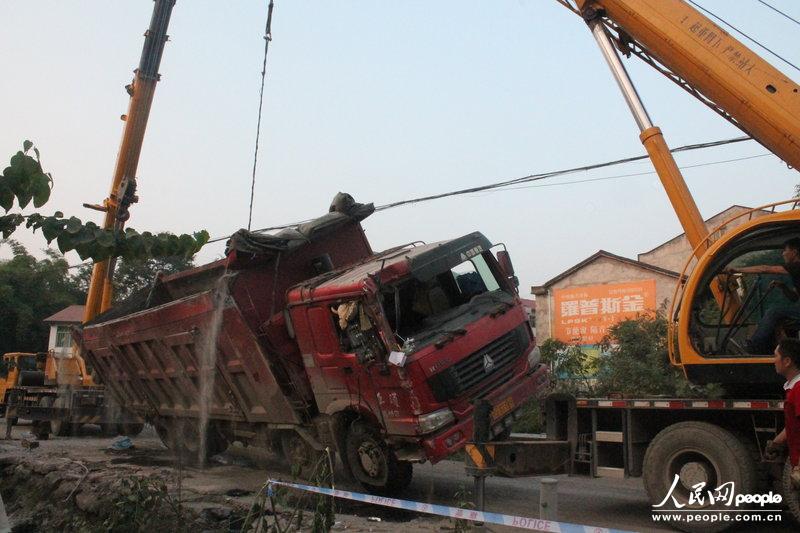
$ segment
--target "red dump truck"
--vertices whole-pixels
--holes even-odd
[[[359,222],[375,210],[340,193],[326,216],[270,236],[239,230],[228,243],[225,259],[157,280],[148,288],[75,331],[86,358],[114,398],[124,407],[152,423],[165,444],[177,452],[202,458],[219,453],[232,441],[277,448],[308,477],[326,446],[335,451],[352,474],[369,492],[388,494],[409,485],[413,462],[438,461],[458,450],[471,438],[473,401],[487,398],[492,404],[492,433],[496,439],[507,435],[523,404],[545,389],[548,371],[537,360],[532,332],[519,298],[509,256],[504,249],[492,254],[492,245],[480,232],[433,244],[412,243],[374,254]]]

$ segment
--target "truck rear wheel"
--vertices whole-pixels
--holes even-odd
[[[155,423],[157,433],[163,444],[169,449],[191,464],[200,462],[200,441],[198,427],[198,421],[193,419],[178,419],[174,420],[162,420]],[[226,450],[229,444],[213,425],[208,425],[205,454],[205,460]]]
[[[793,488],[790,480],[790,476],[792,469],[791,463],[787,457],[787,459],[783,471],[781,484],[783,500],[788,510],[791,517],[796,525],[800,525],[800,491]]]
[[[394,495],[399,493],[410,484],[413,473],[413,467],[411,463],[398,460],[395,454],[380,436],[377,430],[361,421],[355,421],[351,425],[345,439],[345,450],[352,475],[368,492],[378,495]]]
[[[292,474],[309,481],[315,481],[315,477],[324,471],[323,466],[323,460],[326,460],[324,453],[316,450],[298,434],[294,432],[286,432],[281,437],[281,450],[284,456],[291,466],[292,470]]]
[[[644,485],[652,505],[665,504],[659,508],[668,511],[676,508],[675,501],[683,505],[685,509],[713,509],[717,507],[724,508],[721,504],[709,504],[707,490],[713,490],[724,483],[733,482],[736,494],[748,494],[754,491],[757,477],[755,463],[746,446],[731,432],[710,423],[689,421],[673,424],[658,433],[648,447],[644,457],[643,474]],[[703,522],[696,523],[673,522],[673,526],[687,532],[716,532],[726,530],[731,525],[724,522],[713,523]],[[701,493],[704,497],[702,505],[698,503],[688,504],[689,497],[697,483],[705,483]]]
[[[117,429],[119,434],[129,437],[136,437],[143,431],[144,427],[144,423],[119,423]]]

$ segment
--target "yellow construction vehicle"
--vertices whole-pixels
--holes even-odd
[[[7,439],[18,417],[34,420],[34,433],[40,438],[47,438],[50,432],[59,435],[69,435],[76,426],[86,423],[100,424],[106,434],[122,433],[129,435],[137,434],[143,428],[141,419],[106,401],[104,388],[95,384],[77,345],[73,345],[70,357],[47,356],[43,373],[47,376],[46,387],[34,393],[19,384],[9,387],[5,411]],[[168,39],[167,30],[175,0],[155,0],[152,17],[147,31],[140,61],[132,82],[126,89],[130,97],[128,112],[122,116],[125,125],[108,198],[101,205],[83,204],[88,208],[105,212],[102,228],[121,232],[129,216],[128,208],[139,199],[136,195],[136,172],[150,110],[159,76],[158,70],[165,44]],[[84,314],[84,322],[88,322],[112,305],[114,259],[94,263]]]
[[[755,494],[768,491],[766,480],[776,480],[791,515],[800,522],[800,495],[789,484],[790,464],[767,453],[767,443],[784,428],[782,392],[770,352],[750,353],[744,348],[764,312],[780,297],[753,276],[730,273],[752,263],[780,263],[784,242],[800,236],[799,199],[758,207],[709,232],[659,129],[654,126],[618,54],[636,55],[758,141],[793,168],[800,168],[800,87],[697,10],[680,0],[557,0],[585,19],[637,123],[642,141],[693,249],[678,283],[670,312],[669,352],[672,364],[682,369],[688,380],[696,384],[723,383],[728,394],[723,398],[592,398],[552,397],[547,404],[547,437],[570,444],[564,462],[568,473],[607,477],[642,477],[655,515],[677,510],[711,512],[715,501],[691,501],[697,486],[710,490],[732,483],[737,494]],[[689,531],[720,531],[732,524],[720,519],[714,523],[674,521],[668,524]],[[797,334],[798,324],[783,324],[774,335]]]
[[[800,213],[794,200],[761,206],[709,232],[659,128],[654,126],[618,54],[638,56],[749,135],[793,168],[800,168],[800,93],[796,83],[683,0],[576,0],[573,9],[583,17],[596,40],[635,119],[643,143],[695,254],[687,260],[671,308],[670,359],[694,383],[724,382],[732,392],[743,387],[752,394],[758,383],[773,388],[778,383],[773,369],[771,353],[748,353],[745,343],[771,302],[769,289],[750,276],[730,276],[729,269],[758,260],[778,262],[784,241],[800,235]],[[787,324],[785,329],[797,331],[799,325]]]
[[[21,386],[43,386],[45,381],[45,374],[44,370],[48,356],[46,352],[31,353],[19,352],[5,353],[2,357],[4,369],[0,377],[0,414],[4,414],[9,390]]]

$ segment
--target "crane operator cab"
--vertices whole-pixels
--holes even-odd
[[[730,394],[740,384],[752,391],[753,386],[763,385],[762,390],[779,392],[780,380],[773,367],[773,352],[778,341],[787,336],[797,338],[800,333],[800,214],[792,202],[791,210],[763,215],[763,209],[743,214],[751,219],[732,227],[729,221],[711,234],[704,244],[707,248],[698,261],[688,263],[673,301],[670,343],[670,356],[674,365],[681,366],[689,379],[696,383],[721,383]]]

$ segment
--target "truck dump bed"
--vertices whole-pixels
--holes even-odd
[[[286,290],[295,284],[320,274],[320,268],[341,268],[373,254],[359,222],[373,211],[372,205],[352,204],[308,223],[273,235],[256,234],[241,230],[229,240],[226,259],[155,280],[153,286],[95,318],[74,333],[86,359],[120,405],[151,421],[155,418],[198,418],[204,409],[211,419],[248,423],[299,424],[316,414],[316,405],[298,347],[286,326],[284,315]]]
[[[209,400],[209,417],[216,419],[246,422],[300,423],[299,415],[282,390],[257,338],[247,325],[235,302],[230,298],[223,298],[215,308],[215,293],[224,294],[224,290],[210,290],[142,312],[84,329],[83,349],[91,354],[91,363],[115,397],[124,399],[124,406],[142,416],[196,417],[200,415],[204,379],[213,383]],[[203,375],[203,362],[214,361],[212,374]]]

